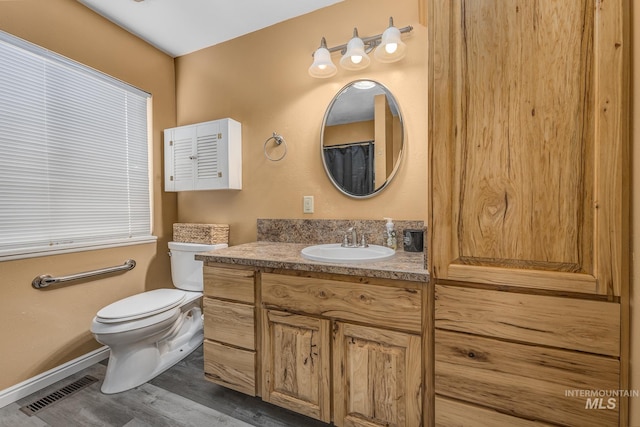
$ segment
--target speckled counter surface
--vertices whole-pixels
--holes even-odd
[[[267,268],[296,270],[357,276],[423,282],[428,282],[429,278],[428,272],[424,267],[424,253],[405,252],[399,249],[392,258],[381,261],[356,264],[327,263],[308,260],[302,257],[301,250],[310,244],[258,241],[209,252],[197,254],[196,259],[207,262],[211,262]]]

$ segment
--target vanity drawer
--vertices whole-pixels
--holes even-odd
[[[492,410],[437,396],[435,397],[435,427],[442,427],[461,426],[468,427],[551,427],[551,425],[515,417]]]
[[[265,306],[274,306],[292,312],[300,312],[338,319],[374,324],[378,326],[418,333],[421,333],[421,291],[414,286],[397,284],[386,286],[377,284],[345,282],[321,278],[264,273],[261,277],[262,301]]]
[[[533,345],[529,345],[435,329],[435,394],[461,400],[471,400],[475,403],[523,418],[539,420],[559,425],[587,427],[617,426],[620,399],[616,399],[616,408],[594,410],[587,407],[587,397],[578,393],[572,395],[567,393],[583,390],[619,390],[620,364],[618,359],[597,355]],[[605,396],[604,405],[609,403]]]
[[[205,377],[211,381],[221,385],[252,396],[256,396],[255,368],[256,370],[256,353],[253,351],[242,350],[207,340],[205,340],[203,348],[204,354],[204,365]]]
[[[611,356],[620,356],[620,304],[610,302],[551,296],[537,295],[445,285],[436,285],[435,290],[435,327],[461,332],[517,341]]]
[[[255,302],[254,279],[255,274],[252,269],[234,268],[207,266],[203,266],[204,284],[204,292],[206,296],[254,304]]]
[[[240,347],[251,350],[255,350],[254,307],[249,305],[236,303],[208,298],[204,298],[203,304],[204,308],[204,328],[205,338]]]

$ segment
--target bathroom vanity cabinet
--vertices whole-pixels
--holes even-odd
[[[305,273],[282,272],[278,274],[263,272],[261,281],[263,313],[262,350],[262,396],[265,400],[325,421],[330,421],[329,407],[332,400],[334,409],[333,420],[336,425],[367,426],[380,425],[417,426],[421,424],[422,392],[421,330],[421,284],[398,281],[381,281],[369,280],[366,284],[353,278]]]
[[[421,426],[423,421],[423,387],[425,375],[423,357],[423,283],[311,272],[264,268],[230,268],[224,264],[207,263],[204,268],[205,282],[205,371],[207,379],[251,395],[257,393],[266,401],[338,426]],[[241,363],[241,356],[253,357],[257,351],[259,364]],[[230,294],[240,283],[246,290]],[[255,287],[255,294],[248,291],[252,283]]]
[[[255,272],[251,269],[226,267],[204,267],[204,296],[203,300],[204,316],[204,343],[205,377],[221,385],[252,396],[256,396],[256,357],[257,353],[256,322]]]

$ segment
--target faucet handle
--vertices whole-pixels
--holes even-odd
[[[348,247],[349,245],[349,239],[348,234],[344,234],[343,240],[341,246],[344,247]]]
[[[366,240],[366,236],[364,232],[361,235],[361,247],[368,247],[368,244]]]

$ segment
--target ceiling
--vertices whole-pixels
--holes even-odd
[[[154,0],[79,0],[79,2],[173,57],[184,55],[252,32],[342,1],[341,0]]]

